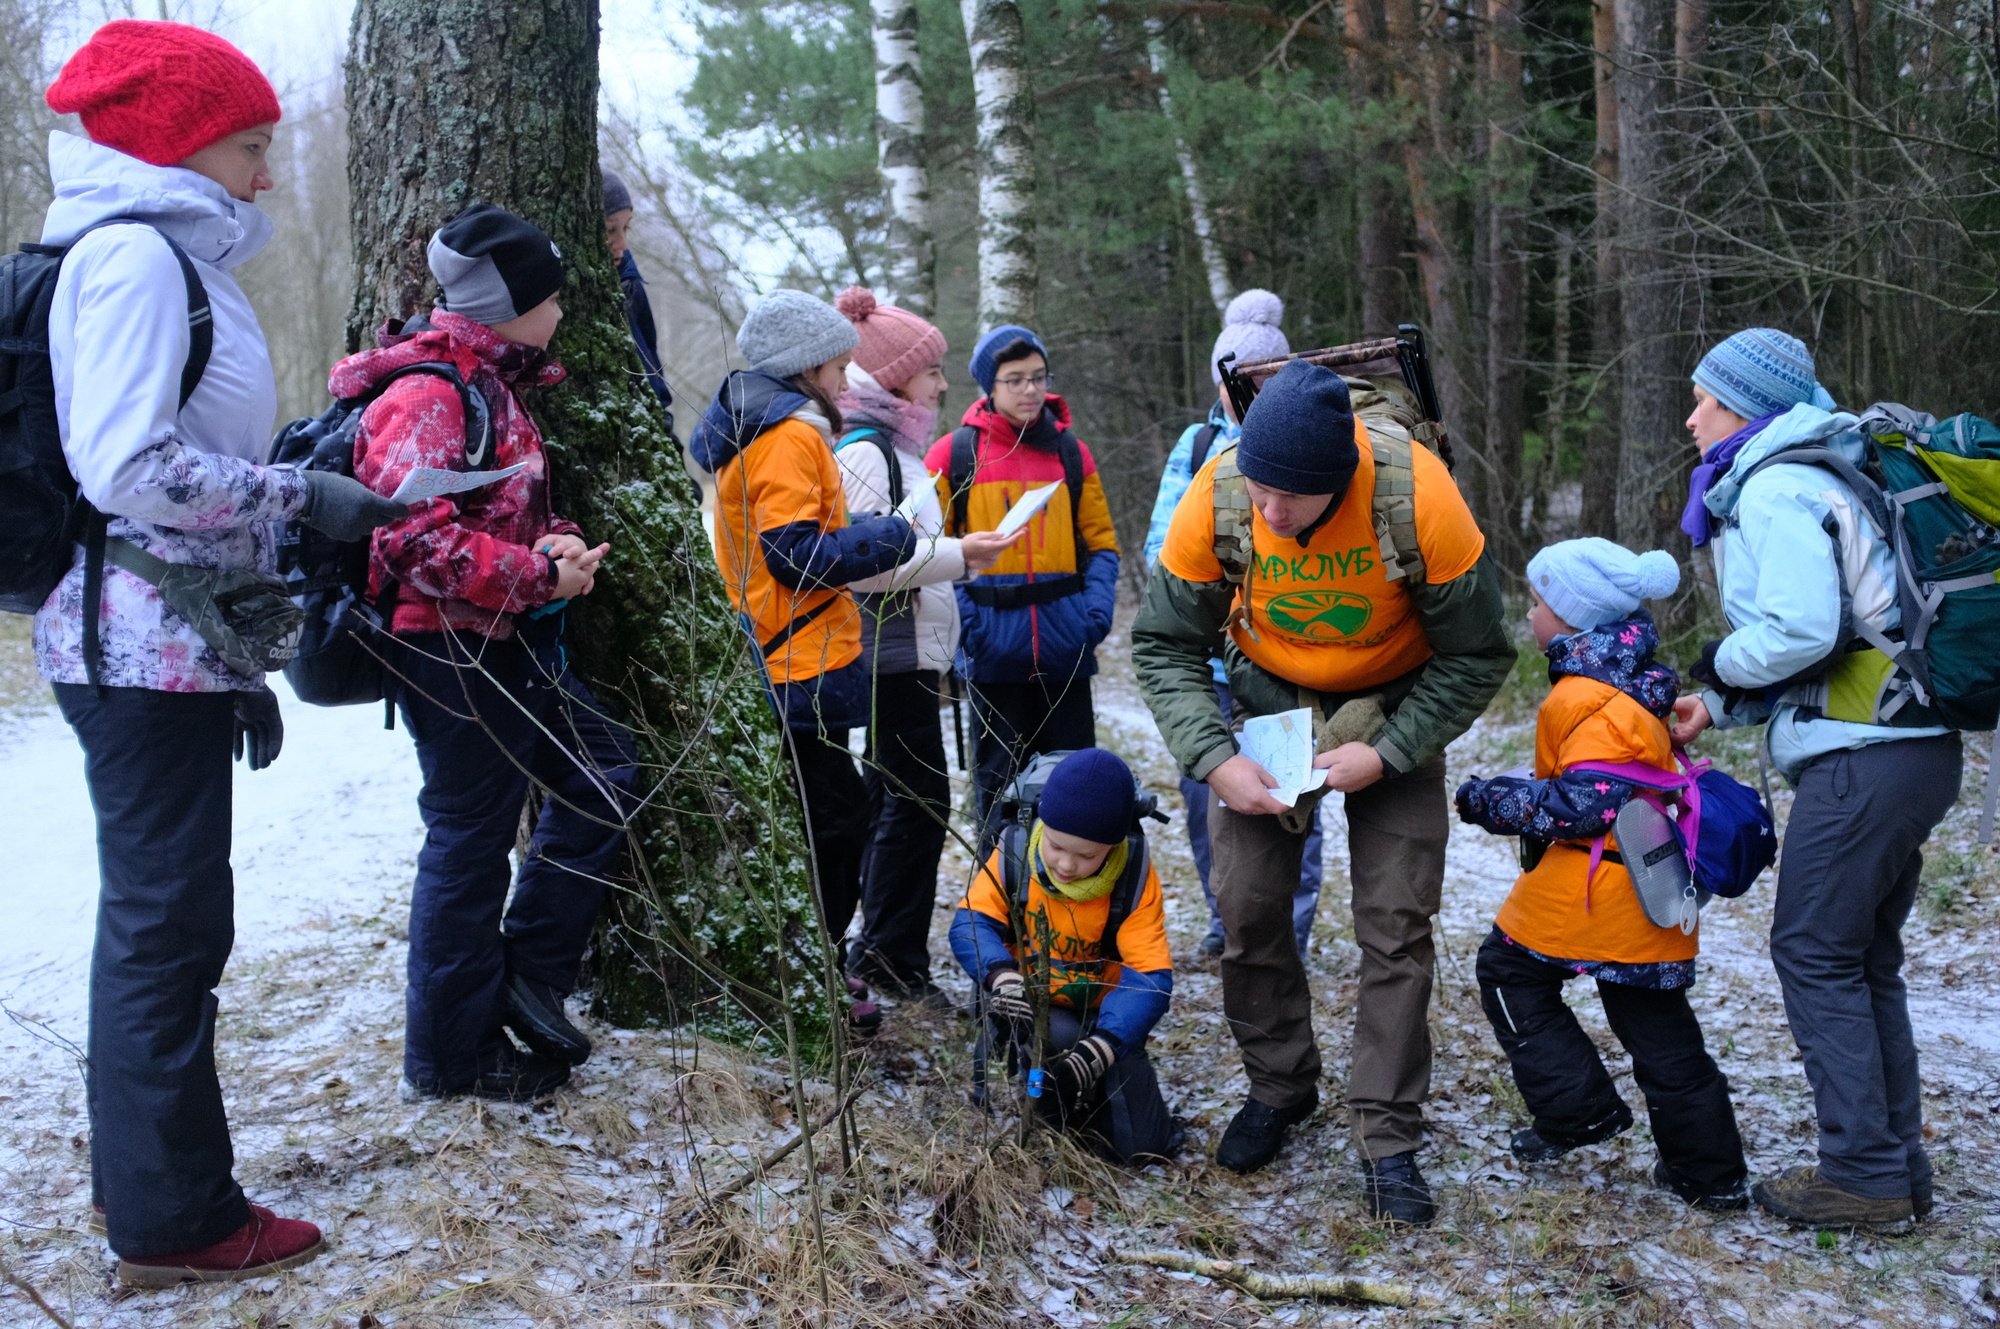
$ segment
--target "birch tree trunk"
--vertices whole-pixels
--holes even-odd
[[[718,575],[691,494],[640,371],[602,231],[597,124],[599,22],[597,0],[358,0],[352,23],[347,71],[354,276],[350,345],[386,318],[425,312],[433,302],[424,246],[439,223],[475,199],[510,208],[547,230],[571,269],[555,351],[570,373],[566,383],[531,402],[548,442],[557,509],[613,548],[594,594],[577,605],[570,634],[575,661],[609,711],[632,727],[651,785],[633,831],[632,879],[616,882],[599,946],[598,997],[612,1018],[682,1018],[699,1009],[709,1032],[742,1037],[784,1026],[815,1043],[824,1036],[823,954],[812,906],[800,813],[774,712]]]
[[[1594,241],[1595,269],[1591,319],[1592,357],[1600,367],[1585,402],[1595,410],[1586,451],[1598,464],[1584,466],[1581,487],[1581,529],[1587,532],[1615,531],[1619,468],[1603,462],[1619,456],[1620,416],[1618,349],[1624,337],[1617,248],[1619,159],[1615,0],[1593,0],[1594,98],[1595,145],[1592,163],[1595,191]]]
[[[879,168],[887,195],[888,231],[887,285],[892,302],[928,320],[936,316],[935,247],[925,146],[926,110],[918,45],[918,6],[915,0],[871,0],[874,52]]]
[[[1032,327],[1036,319],[1037,256],[1035,206],[1034,105],[1027,67],[1022,14],[1017,0],[961,0],[974,87],[979,161],[979,327],[981,334],[1000,324],[1015,323]]]
[[[1673,147],[1678,98],[1675,94],[1675,0],[1615,0],[1621,209],[1618,250],[1623,329],[1617,516],[1618,539],[1637,551],[1657,547],[1678,551],[1686,544],[1676,529],[1692,453],[1683,430],[1690,364],[1683,287],[1688,277],[1680,250]]]
[[[1219,313],[1224,312],[1235,293],[1224,254],[1214,235],[1210,207],[1193,154],[1175,119],[1167,79],[1168,53],[1161,21],[1150,17],[1146,22],[1149,62],[1157,83],[1157,94],[1162,117],[1173,130],[1178,165],[1188,199],[1191,221],[1211,298]]]

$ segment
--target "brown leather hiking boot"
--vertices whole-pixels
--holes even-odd
[[[1910,1196],[1886,1198],[1855,1195],[1821,1178],[1818,1167],[1801,1164],[1757,1183],[1751,1192],[1757,1203],[1774,1216],[1795,1223],[1819,1226],[1892,1227],[1910,1224],[1914,1215]]]

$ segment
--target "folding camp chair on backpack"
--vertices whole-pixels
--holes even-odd
[[[1275,359],[1236,363],[1233,352],[1216,364],[1237,419],[1244,420],[1262,384],[1288,362],[1300,360],[1334,370],[1347,381],[1357,417],[1363,418],[1372,436],[1388,429],[1402,432],[1404,439],[1424,444],[1451,468],[1456,465],[1436,392],[1425,336],[1417,324],[1400,324],[1397,336],[1296,353]]]

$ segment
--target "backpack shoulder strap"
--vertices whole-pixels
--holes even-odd
[[[953,535],[964,535],[967,531],[969,495],[975,474],[978,430],[971,425],[961,425],[952,432],[950,454],[947,474]]]
[[[1427,583],[1427,573],[1418,537],[1414,493],[1413,446],[1409,440],[1387,431],[1369,436],[1375,470],[1372,503],[1372,517],[1386,578],[1390,581],[1405,581],[1410,588]]]
[[[1236,451],[1232,446],[1221,453],[1213,475],[1213,519],[1212,552],[1226,580],[1240,589],[1227,626],[1240,622],[1254,639],[1259,635],[1250,614],[1251,583],[1255,570],[1253,511],[1245,478],[1238,469]]]
[[[1077,574],[1082,574],[1094,552],[1086,546],[1081,517],[1081,509],[1085,479],[1081,444],[1067,428],[1058,432],[1057,450],[1064,472],[1064,480],[1070,501],[1076,570]]]
[[[1198,472],[1205,463],[1221,430],[1212,420],[1203,424],[1196,433],[1192,444],[1190,473]]]
[[[453,385],[460,399],[466,443],[467,470],[488,469],[492,460],[493,422],[484,395],[467,382],[456,366],[446,361],[425,361],[403,366],[391,371],[372,387],[367,398],[369,403],[380,399],[394,383],[404,378],[421,374],[445,379]]]
[[[1100,958],[1107,961],[1121,961],[1121,954],[1117,939],[1120,930],[1135,908],[1148,876],[1150,860],[1147,839],[1143,832],[1134,832],[1127,838],[1130,849],[1125,867],[1114,885],[1110,898],[1110,903],[1098,948]]]
[[[863,439],[872,439],[882,454],[887,471],[888,498],[892,510],[901,506],[906,496],[902,469],[892,442],[883,431],[869,426],[862,426],[848,432],[835,447],[836,453]]]

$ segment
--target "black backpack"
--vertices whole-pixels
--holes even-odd
[[[1222,432],[1221,426],[1211,421],[1203,423],[1192,442],[1190,474],[1198,473],[1212,451],[1215,442]]]
[[[83,648],[88,678],[95,683],[99,667],[98,620],[107,522],[80,494],[62,449],[50,355],[49,320],[62,262],[82,236],[108,225],[138,223],[136,219],[117,218],[98,223],[61,248],[28,242],[0,261],[0,611],[35,614],[71,567],[76,543],[86,545]],[[179,390],[179,408],[183,410],[203,375],[213,349],[213,320],[206,291],[187,253],[170,237],[149,226],[165,241],[180,266],[186,290],[190,343]]]
[[[1001,853],[1004,892],[1016,938],[1026,937],[1022,917],[1029,895],[1029,844],[1043,789],[1060,761],[1073,754],[1068,750],[1034,755],[1001,794],[998,842]],[[1126,864],[1110,894],[1110,905],[1097,950],[1097,960],[1119,961],[1117,934],[1136,904],[1147,877],[1149,857],[1143,823],[1148,817],[1164,823],[1168,818],[1158,810],[1157,796],[1136,782],[1133,824],[1127,839],[1129,849]]]
[[[283,670],[288,683],[301,700],[314,705],[337,706],[381,701],[391,705],[382,641],[390,629],[381,612],[394,599],[395,583],[386,584],[377,600],[368,598],[369,540],[339,541],[295,520],[284,523],[278,541],[278,570],[306,615],[297,655]],[[394,370],[361,396],[335,400],[320,416],[298,419],[284,426],[273,441],[270,463],[353,477],[356,436],[366,409],[399,379],[417,373],[445,378],[458,390],[464,413],[469,470],[491,468],[492,419],[483,395],[469,386],[453,364],[424,361]],[[385,724],[393,723],[393,709],[385,709]]]
[[[1077,567],[1075,573],[1038,579],[1034,582],[994,587],[977,578],[966,584],[967,595],[981,607],[1007,609],[1047,603],[1081,592],[1092,552],[1085,543],[1080,516],[1084,479],[1081,445],[1067,428],[1057,435],[1057,453],[1062,465],[1070,503]],[[979,429],[964,424],[952,432],[947,477],[953,531],[961,535],[967,532],[969,495],[975,477]]]

